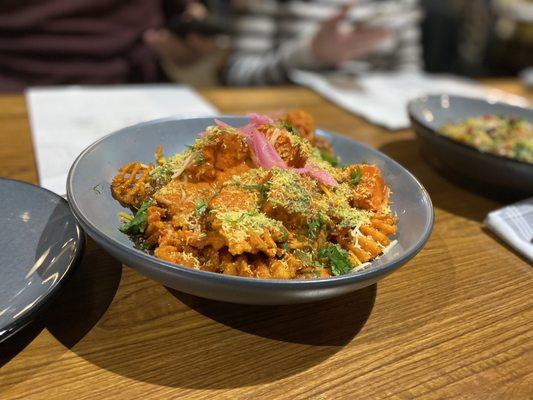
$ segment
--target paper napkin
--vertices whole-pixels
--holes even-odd
[[[533,263],[533,198],[531,198],[489,213],[485,220],[485,224],[488,228],[524,256],[528,260]]]
[[[416,72],[369,73],[356,76],[345,71],[329,72],[315,72],[297,70],[290,72],[290,77],[294,82],[312,89],[339,106],[372,122],[392,130],[408,128],[410,124],[407,112],[407,104],[411,99],[428,94],[441,94],[458,95],[467,97],[486,98],[492,101],[502,101],[521,106],[527,106],[528,102],[525,98],[496,89],[489,89],[470,80],[449,75],[439,75]]]
[[[29,109],[32,134],[40,185],[61,195],[66,192],[66,176],[71,165],[79,153],[93,142],[109,133],[127,126],[153,119],[173,116],[182,117],[213,115],[217,114],[217,109],[210,104],[191,88],[183,85],[165,84],[161,85],[74,86],[29,88],[26,93],[26,98]]]

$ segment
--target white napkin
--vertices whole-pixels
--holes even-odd
[[[159,85],[80,86],[49,87],[31,88],[26,92],[26,99],[29,107],[31,127],[40,183],[44,187],[62,195],[66,190],[66,176],[71,165],[79,153],[93,142],[107,134],[124,127],[152,119],[174,116],[181,117],[216,115],[218,110],[188,86],[165,84]]]
[[[523,255],[533,263],[533,198],[531,198],[489,213],[485,220],[485,225],[492,231]]]
[[[356,76],[346,71],[323,73],[299,70],[295,70],[290,73],[290,77],[294,82],[312,89],[336,104],[355,114],[362,116],[371,122],[393,130],[406,128],[410,125],[406,109],[407,103],[412,99],[423,95],[443,93],[468,97],[487,98],[492,101],[502,101],[521,106],[528,106],[528,102],[525,98],[495,89],[488,89],[469,80],[448,75],[437,75],[415,72],[370,73]]]

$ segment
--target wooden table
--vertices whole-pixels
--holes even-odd
[[[306,89],[289,87],[260,89],[208,89],[202,93],[225,113],[301,108],[315,115],[318,125],[365,142],[390,155],[414,173],[428,189],[436,209],[436,224],[431,238],[420,254],[397,272],[373,286],[344,297],[320,303],[295,306],[269,307],[231,305],[197,298],[170,290],[120,265],[90,240],[80,268],[52,307],[37,322],[0,346],[0,398],[93,399],[241,398],[306,398],[329,399],[418,398],[533,399],[533,270],[524,259],[486,231],[481,222],[487,213],[502,204],[455,178],[435,171],[422,158],[411,130],[395,133],[373,126],[341,110]],[[22,96],[1,96],[0,101],[0,175],[37,183],[25,102]],[[498,87],[532,97],[530,93],[512,81],[491,82]]]

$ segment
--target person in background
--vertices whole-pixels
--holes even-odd
[[[18,92],[31,85],[84,84],[112,84],[138,82],[154,82],[166,80],[159,67],[159,59],[171,59],[176,65],[191,64],[213,49],[212,43],[199,35],[192,34],[180,39],[172,35],[164,28],[168,13],[181,13],[186,17],[201,18],[206,9],[197,1],[185,0],[1,0],[0,5],[0,92]]]
[[[425,18],[422,26],[423,36],[423,45],[426,71],[437,73],[451,73],[472,76],[478,76],[487,74],[487,52],[491,39],[491,32],[492,18],[490,14],[490,6],[491,0],[444,0],[436,2],[432,0],[422,0],[421,4],[424,10]]]
[[[257,85],[285,83],[288,79],[288,72],[292,69],[312,69],[334,68],[350,62],[350,68],[358,72],[384,70],[419,70],[422,66],[419,22],[422,16],[416,0],[372,0],[360,1],[352,8],[353,2],[320,0],[299,1],[253,0],[232,0],[229,11],[234,17],[233,51],[222,71],[222,80],[229,85]]]
[[[491,45],[488,54],[488,61],[493,67],[498,74],[515,75],[522,70],[533,66],[533,0],[491,0],[491,10],[494,15],[494,26]]]
[[[426,71],[440,73],[454,73],[473,77],[488,76],[511,76],[533,64],[533,0],[445,0],[439,1],[421,0],[425,16],[423,26],[423,44]]]

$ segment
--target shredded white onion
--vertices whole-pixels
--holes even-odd
[[[194,153],[190,155],[185,159],[182,165],[171,177],[171,179],[174,179],[180,176],[188,166],[194,157]]]

